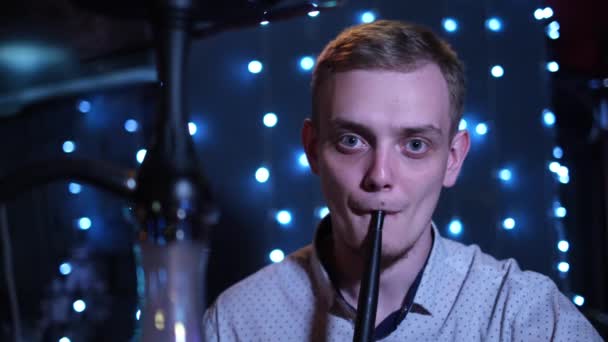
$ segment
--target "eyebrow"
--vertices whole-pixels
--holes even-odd
[[[417,126],[409,127],[402,127],[398,128],[399,134],[404,136],[419,135],[428,135],[435,136],[439,138],[443,138],[443,133],[441,129],[431,124],[426,125]],[[373,135],[371,130],[367,127],[359,123],[338,118],[330,120],[329,125],[332,130],[341,129],[346,129],[354,131],[359,132],[366,135]]]

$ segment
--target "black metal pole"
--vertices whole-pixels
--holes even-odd
[[[372,216],[368,235],[369,247],[369,253],[365,270],[361,280],[361,285],[359,293],[354,337],[353,342],[366,342],[373,341],[379,289],[380,262],[381,258],[382,230],[384,215],[384,211],[375,211]]]

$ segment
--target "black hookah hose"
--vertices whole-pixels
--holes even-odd
[[[361,287],[359,293],[354,337],[352,342],[369,342],[373,341],[373,335],[375,324],[379,287],[380,261],[381,257],[382,229],[384,217],[384,212],[380,210],[373,212],[370,224],[369,237],[370,237],[369,254],[365,271],[361,280]]]

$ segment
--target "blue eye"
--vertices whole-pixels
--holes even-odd
[[[408,141],[406,145],[406,149],[411,152],[419,154],[426,152],[428,150],[429,146],[426,142],[420,139],[413,139]]]
[[[357,137],[353,135],[345,135],[341,137],[339,141],[340,143],[341,144],[348,147],[356,147],[359,142],[360,144],[360,139]]]

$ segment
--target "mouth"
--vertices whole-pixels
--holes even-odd
[[[381,209],[373,208],[375,209],[369,208],[351,208],[352,212],[358,216],[371,215],[376,211],[381,210],[384,212],[385,216],[392,216],[397,214],[401,211],[400,210],[388,209]]]

